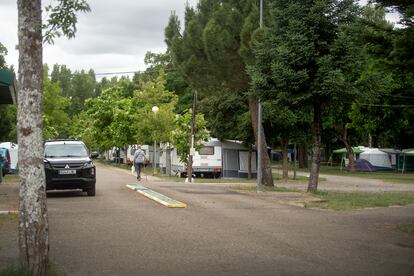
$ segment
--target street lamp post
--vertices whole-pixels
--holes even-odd
[[[157,174],[156,173],[156,143],[155,130],[153,131],[154,133],[154,147],[153,151],[154,149],[153,156],[153,175]],[[156,117],[156,113],[159,111],[159,107],[158,106],[154,106],[152,107],[152,111],[154,114],[154,118]]]

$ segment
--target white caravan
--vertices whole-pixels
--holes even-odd
[[[193,157],[193,173],[198,177],[233,177],[244,178],[248,176],[248,159],[249,153],[248,148],[238,141],[220,141],[215,138],[213,138],[206,142],[204,147],[197,151]],[[181,176],[186,175],[186,169],[183,163],[179,160],[176,147],[171,149],[171,170],[173,175]],[[160,160],[160,168],[165,174],[166,170],[166,150],[164,145],[162,148]],[[256,151],[253,149],[251,159],[251,167],[252,177],[256,177]]]

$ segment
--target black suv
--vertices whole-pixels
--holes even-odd
[[[97,157],[97,153],[89,155],[89,151],[83,142],[75,140],[54,140],[45,143],[45,151],[44,162],[46,177],[46,190],[63,189],[81,189],[87,192],[87,196],[95,196],[96,168],[91,159]]]

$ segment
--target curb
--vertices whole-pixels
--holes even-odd
[[[11,210],[7,211],[0,211],[0,216],[14,215],[18,215],[19,213],[19,211],[15,210]]]
[[[139,193],[150,199],[151,199],[169,208],[186,208],[187,204],[181,202],[170,198],[163,195],[138,184],[127,184],[126,187]]]

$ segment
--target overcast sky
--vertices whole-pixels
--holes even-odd
[[[63,38],[56,39],[54,45],[44,45],[44,62],[51,66],[56,63],[66,65],[73,70],[94,69],[95,73],[145,70],[144,58],[146,51],[163,52],[166,48],[164,41],[164,29],[168,22],[171,11],[175,11],[179,18],[183,18],[186,0],[152,0],[148,1],[130,0],[87,0],[91,8],[91,13],[79,14],[76,37],[70,40]],[[6,61],[8,65],[13,64],[17,71],[18,53],[14,48],[18,44],[17,31],[17,0],[0,0],[0,41],[8,50]],[[191,6],[196,6],[197,0],[187,0]],[[49,0],[41,2],[48,4]]]

